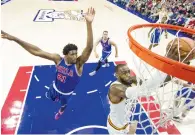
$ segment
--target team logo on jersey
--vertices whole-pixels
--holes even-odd
[[[43,9],[39,10],[35,17],[33,21],[36,22],[52,22],[56,19],[74,20],[75,21],[85,21],[84,17],[83,16],[83,11],[81,10],[74,10],[60,11],[56,11],[53,9]]]

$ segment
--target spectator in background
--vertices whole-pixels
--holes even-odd
[[[164,23],[168,23],[167,22],[169,18],[167,9],[165,8],[167,7],[162,7],[162,10],[157,13],[150,16],[150,17],[157,16],[158,16],[159,20],[158,18],[157,24],[159,22],[161,22],[162,18],[166,17],[167,19]]]
[[[173,15],[173,13],[171,8],[168,9],[168,13],[167,13],[169,18],[171,18]]]
[[[158,20],[160,16],[159,15],[155,15],[157,14],[162,10],[162,6],[166,5],[167,15],[169,19],[167,23],[181,26],[185,26],[186,28],[186,24],[189,23],[189,19],[191,15],[191,14],[195,15],[195,1],[193,0],[153,0],[110,0],[108,1],[113,1],[114,3],[121,4],[121,5],[126,7],[126,9],[134,12],[135,10],[135,13],[139,13],[141,14],[148,19],[149,15],[153,22],[159,21]]]
[[[180,26],[184,26],[185,24],[186,19],[184,18],[184,14],[179,14],[179,16],[178,16],[173,24],[176,25]]]
[[[195,25],[195,15],[191,14],[190,17],[191,18],[187,18],[189,19],[187,20],[184,27],[194,29]]]

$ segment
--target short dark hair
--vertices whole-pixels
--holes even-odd
[[[108,33],[108,32],[109,31],[105,30],[102,32],[105,33],[105,32]]]
[[[119,69],[120,68],[128,64],[118,64],[115,68],[115,73],[117,73]]]
[[[78,50],[78,47],[74,44],[72,44],[70,43],[66,45],[63,49],[63,54],[66,55],[71,51],[74,50]]]

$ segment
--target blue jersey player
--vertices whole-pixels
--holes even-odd
[[[96,68],[93,72],[89,73],[90,77],[91,76],[95,75],[98,70],[100,69],[101,65],[103,66],[101,67],[109,67],[108,58],[110,55],[112,51],[112,46],[116,47],[115,48],[116,54],[115,52],[115,57],[118,57],[118,49],[116,43],[113,42],[113,40],[112,42],[108,36],[108,31],[103,31],[103,33],[102,37],[97,40],[94,46],[94,52],[97,59],[100,56],[97,54],[96,47],[100,42],[102,46],[102,54],[100,59]]]
[[[185,98],[185,102],[184,105],[190,104],[190,102],[195,102],[195,85],[194,85],[190,83],[184,83],[183,85],[184,87],[177,92],[176,97],[175,104],[174,102],[175,107],[179,107],[179,106],[181,99],[181,98]],[[182,111],[181,117],[179,116],[174,116],[173,119],[174,121],[181,122],[186,116],[190,110],[194,108],[194,105],[191,105],[189,106],[185,109]],[[178,80],[174,81],[177,83],[183,84]]]
[[[36,56],[38,56],[52,61],[55,62],[56,66],[56,76],[49,90],[45,95],[54,101],[60,101],[61,105],[60,110],[56,113],[55,117],[56,121],[62,115],[67,105],[67,103],[75,88],[79,82],[83,70],[83,66],[88,59],[93,49],[93,37],[92,24],[95,14],[95,10],[91,7],[85,15],[86,22],[87,28],[87,45],[81,55],[81,56],[77,57],[77,46],[73,44],[69,44],[64,47],[63,52],[64,56],[62,57],[58,54],[54,54],[46,52],[42,50],[38,47],[26,42],[19,39],[2,31],[1,37],[9,40],[14,41],[20,45],[26,50],[30,53]]]
[[[167,30],[165,30],[160,27],[158,27],[154,28],[156,27],[153,28],[149,31],[148,36],[150,39],[150,45],[148,49],[151,50],[153,46],[154,47],[155,47],[159,45],[160,39],[164,31],[165,31],[165,38],[168,38]],[[164,24],[166,22],[167,18],[166,16],[164,17],[163,17],[160,23]]]

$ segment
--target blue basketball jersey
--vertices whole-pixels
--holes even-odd
[[[68,65],[63,57],[60,62],[56,67],[56,72],[55,85],[58,90],[63,93],[68,93],[73,91],[77,85],[79,83],[80,79],[81,76],[78,75],[76,67],[76,64],[74,64]]]
[[[154,36],[160,38],[160,37],[164,30],[160,28],[155,28],[152,34],[154,34]]]
[[[150,38],[150,42],[153,44],[158,44],[160,41],[161,36],[164,30],[160,28],[155,28],[152,33]]]
[[[110,43],[109,45],[109,37],[105,43],[102,38],[101,40],[101,44],[104,52],[111,52],[111,48],[112,50],[111,45]]]

